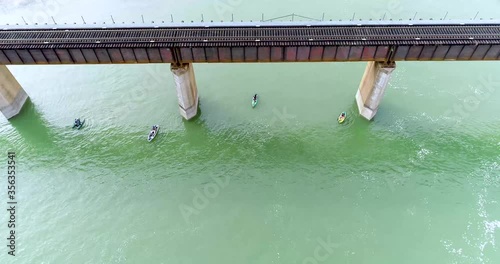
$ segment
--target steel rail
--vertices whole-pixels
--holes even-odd
[[[500,40],[500,25],[445,25],[433,26],[429,25],[411,26],[393,26],[344,26],[258,27],[228,28],[152,28],[116,29],[82,29],[6,30],[0,31],[0,45],[53,44],[104,44],[143,43],[150,42],[186,44],[193,43],[222,43],[283,42],[294,42],[357,41],[389,41],[396,42],[415,41],[419,42],[428,41],[434,42],[447,41],[495,41]]]

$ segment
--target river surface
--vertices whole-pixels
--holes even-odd
[[[20,116],[8,121],[0,115],[0,145],[2,165],[1,201],[6,209],[6,152],[15,150],[17,165],[16,257],[7,255],[8,248],[1,246],[0,263],[299,263],[500,263],[500,62],[398,62],[375,120],[368,122],[358,115],[354,98],[366,63],[214,64],[198,64],[194,66],[199,93],[201,114],[196,120],[184,122],[179,114],[173,78],[167,64],[86,66],[8,66],[31,98]],[[206,20],[251,19],[270,18],[295,13],[305,16],[328,19],[387,18],[500,18],[500,0],[417,1],[302,1],[233,0],[229,1],[117,1],[12,1],[0,0],[0,23],[52,23],[51,15],[57,23],[88,22],[107,23],[133,22],[171,20]],[[7,215],[5,208],[0,216],[0,238],[8,238]],[[160,134],[151,144],[145,140],[152,124],[160,124]],[[83,130],[72,130],[71,126],[76,116],[86,120]],[[261,95],[259,104],[254,110],[249,106],[253,93]],[[335,118],[345,110],[349,119],[340,126]]]

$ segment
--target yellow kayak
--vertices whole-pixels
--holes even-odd
[[[340,116],[339,114],[338,120],[339,124],[341,124],[345,121],[346,117],[346,113],[344,112],[342,112]]]

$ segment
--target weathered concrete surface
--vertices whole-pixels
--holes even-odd
[[[0,65],[0,110],[7,119],[9,119],[17,115],[21,110],[28,97],[26,93],[9,70],[5,65]]]
[[[196,81],[195,79],[193,66],[190,62],[189,64],[184,64],[180,66],[176,66],[173,64],[171,64],[171,70],[173,74],[178,98],[180,114],[187,120],[189,120],[197,115],[198,103],[198,95]]]
[[[379,105],[382,99],[387,85],[390,79],[392,71],[395,69],[395,63],[389,64],[385,64],[371,61],[367,65],[356,95],[356,100],[360,114],[367,119],[370,120],[376,115]]]

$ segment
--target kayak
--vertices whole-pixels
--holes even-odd
[[[341,124],[345,121],[346,117],[346,113],[344,112],[342,112],[340,116],[339,114],[338,120],[339,124]],[[343,113],[343,117],[342,115]]]
[[[258,96],[255,101],[254,99],[253,101],[253,97],[252,100],[252,108],[254,108],[258,103]]]
[[[77,128],[78,130],[82,128],[85,122],[85,120],[81,121],[79,126],[78,126],[74,124],[73,127],[73,128]]]
[[[257,104],[258,102],[258,98],[257,100],[253,100],[252,98],[252,105],[253,109]]]
[[[158,125],[154,125],[152,130],[151,130],[149,135],[148,136],[148,141],[150,142],[155,138],[158,133],[159,127]]]
[[[150,142],[155,138],[158,133],[159,127],[158,125],[154,125],[152,130],[151,130],[149,135],[148,136],[148,141]]]

